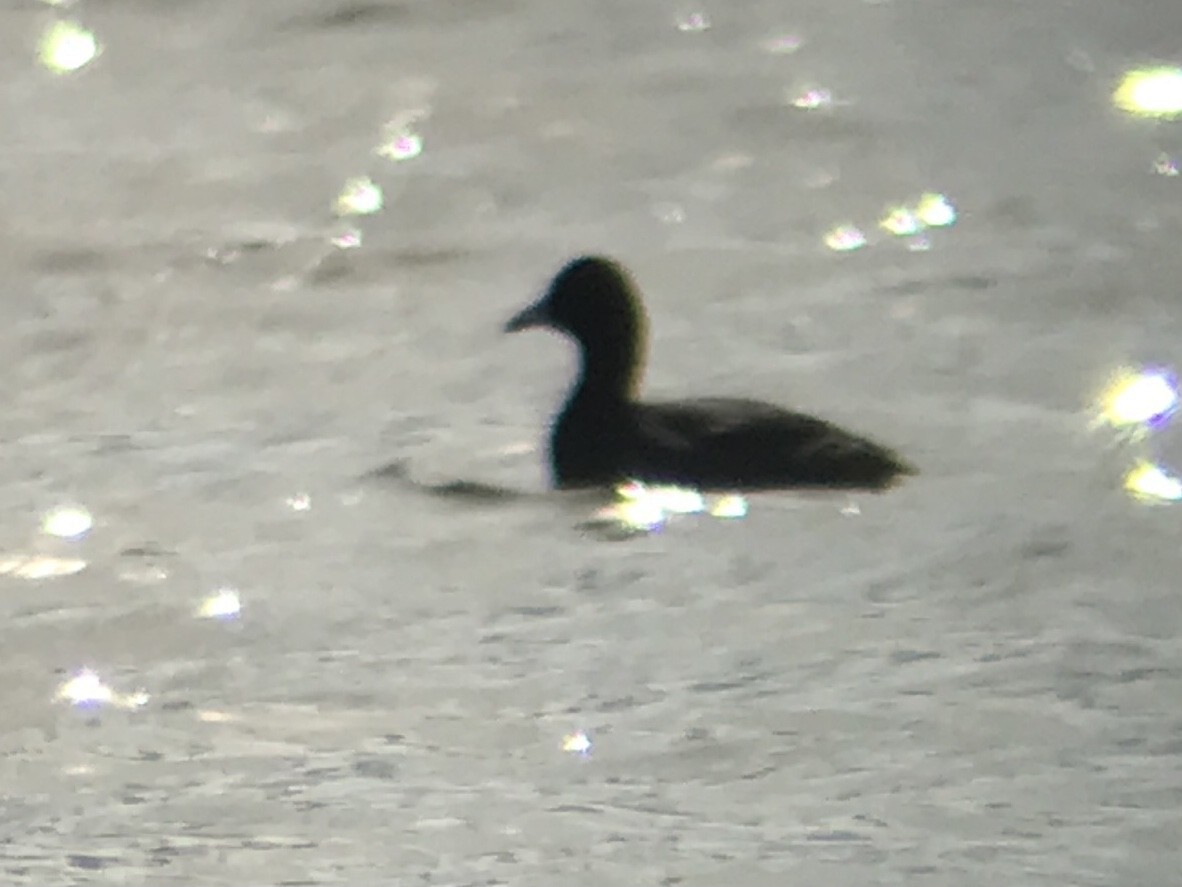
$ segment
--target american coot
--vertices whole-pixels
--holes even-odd
[[[770,404],[740,399],[700,399],[663,403],[641,403],[635,399],[645,358],[646,320],[643,304],[628,274],[617,262],[599,257],[581,257],[570,262],[557,275],[542,298],[513,317],[505,326],[508,333],[536,327],[551,328],[575,340],[581,351],[581,372],[552,428],[549,453],[554,484],[565,488],[597,486],[628,479],[712,489],[830,488],[882,489],[915,470],[893,451],[812,416],[790,412]]]

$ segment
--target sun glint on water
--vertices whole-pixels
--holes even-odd
[[[93,526],[93,518],[87,509],[79,506],[60,506],[49,511],[44,517],[42,523],[42,531],[48,535],[69,540],[78,540],[85,536]]]
[[[1113,93],[1113,103],[1123,111],[1145,117],[1171,117],[1182,115],[1182,68],[1174,66],[1159,66],[1129,71]]]
[[[1152,429],[1165,423],[1177,409],[1179,400],[1177,379],[1172,372],[1162,369],[1144,369],[1136,371],[1125,369],[1118,372],[1115,378],[1101,396],[1098,409],[1099,421],[1120,429]]]
[[[46,30],[40,42],[39,53],[42,64],[55,73],[64,74],[73,72],[83,67],[95,59],[100,53],[100,47],[94,34],[75,22],[65,20],[55,22]]]
[[[336,200],[335,205],[335,211],[339,216],[362,215],[371,215],[381,211],[384,201],[381,187],[368,177],[357,177],[348,180]]]
[[[1162,503],[1182,500],[1182,481],[1159,465],[1142,460],[1126,475],[1124,486],[1127,491],[1141,501]]]

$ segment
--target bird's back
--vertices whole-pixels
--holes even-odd
[[[673,402],[621,404],[607,416],[602,409],[582,415],[568,410],[555,428],[552,453],[557,483],[563,486],[582,486],[630,478],[656,483],[672,483],[709,489],[838,488],[881,489],[914,470],[888,448],[815,417],[789,411],[762,402],[740,399],[711,398]]]

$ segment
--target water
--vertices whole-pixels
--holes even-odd
[[[667,4],[294,2],[80,3],[61,11],[29,1],[0,10],[0,236],[4,557],[86,565],[66,576],[1,575],[0,878],[4,883],[395,884],[986,884],[1163,885],[1177,879],[1182,818],[1182,661],[1176,511],[1129,498],[1121,478],[1144,452],[1182,471],[1177,428],[1130,445],[1091,425],[1090,402],[1120,365],[1179,365],[1180,179],[1153,171],[1182,150],[1181,124],[1138,120],[1111,108],[1111,90],[1128,67],[1176,58],[1182,8],[1173,2],[979,5],[961,2]],[[649,394],[748,394],[815,410],[899,447],[924,473],[888,496],[756,496],[742,521],[685,518],[653,536],[608,544],[577,529],[599,502],[544,494],[538,442],[572,360],[557,338],[499,336],[499,327],[570,254],[600,250],[621,257],[648,291],[654,334]],[[57,16],[76,17],[103,52],[74,74],[53,75],[37,63],[37,39]],[[917,243],[876,226],[888,211],[927,192],[946,194],[958,217]],[[521,498],[438,497],[376,470],[398,459],[420,480],[470,479],[522,489]],[[361,176],[384,189],[381,212],[337,220],[332,210],[346,181]],[[112,703],[84,710],[54,696],[84,666],[110,686]],[[95,526],[75,542],[40,533],[45,513],[64,504],[88,509]],[[866,232],[867,245],[847,253],[826,249],[824,235],[844,223]],[[240,595],[238,618],[203,618],[201,604],[224,588]],[[415,150],[386,151],[392,126],[410,125]],[[792,107],[808,89],[828,92],[827,107]],[[578,730],[591,749],[562,750]]]

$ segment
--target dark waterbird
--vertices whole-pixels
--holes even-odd
[[[580,349],[580,373],[551,430],[549,454],[554,484],[567,488],[607,485],[627,479],[711,489],[764,489],[787,488],[884,489],[915,470],[892,450],[812,416],[791,412],[770,404],[742,399],[711,398],[647,404],[636,400],[646,350],[646,317],[643,304],[627,272],[617,262],[601,257],[581,257],[570,262],[558,273],[541,299],[514,316],[506,325],[507,333],[538,327],[553,329],[574,340]]]

